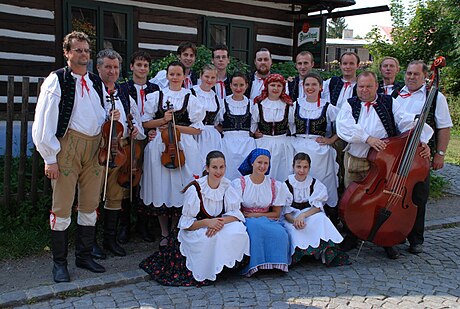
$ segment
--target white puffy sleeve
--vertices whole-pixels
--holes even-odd
[[[291,133],[294,134],[295,132],[295,116],[294,118],[295,112],[295,106],[294,104],[289,107],[288,118],[288,125]]]
[[[327,101],[328,102],[330,102],[330,95],[329,88],[330,78],[323,83],[323,89],[321,93],[321,99],[323,99]]]
[[[326,202],[328,198],[328,195],[326,186],[317,179],[316,180],[314,187],[313,194],[310,194],[310,196],[308,200],[310,205],[313,207],[320,208],[324,213],[324,211],[323,207]],[[303,212],[309,209],[305,209],[300,212]]]
[[[368,138],[369,138],[369,134],[365,132],[364,128],[358,123],[357,124],[352,114],[351,106],[346,101],[342,106],[337,116],[336,121],[337,133],[340,138],[345,141],[349,143],[365,143]]]
[[[276,181],[275,184],[275,198],[273,202],[273,206],[284,206],[288,205],[288,202],[290,198],[292,204],[292,195],[287,187],[287,185],[283,182]]]
[[[199,212],[200,208],[200,201],[195,186],[191,185],[184,194],[184,199],[182,213],[177,226],[181,229],[187,229],[196,221],[196,217]]]
[[[155,91],[155,92],[147,94],[145,100],[144,109],[144,113],[141,118],[141,122],[146,122],[154,119],[156,111],[158,110],[158,103],[160,91]]]
[[[58,78],[56,74],[52,73],[45,80],[41,87],[41,91],[36,106],[34,122],[32,128],[32,137],[38,151],[43,158],[46,164],[52,164],[57,162],[57,155],[61,149],[59,141],[55,135],[57,128],[59,113],[59,105],[61,98],[61,91]]]
[[[241,196],[235,188],[231,185],[229,185],[226,191],[224,196],[225,212],[223,216],[232,216],[243,222],[245,221],[245,220],[244,216],[240,210],[241,204]]]
[[[287,214],[291,214],[295,217],[301,212],[297,209],[291,206],[293,202],[293,195],[291,194],[289,194],[286,199],[286,203],[282,210],[281,215],[282,220],[284,220],[284,215]],[[286,184],[284,182],[284,184],[290,193],[289,189],[288,189]]]
[[[166,70],[160,70],[155,77],[150,80],[151,83],[157,84],[160,88],[161,89],[167,88],[169,84],[169,81],[168,81],[166,76],[167,74]]]
[[[238,196],[242,199],[243,192],[242,188],[241,181],[240,177],[236,178],[237,179],[232,180],[231,184],[232,186],[235,190]]]
[[[329,104],[326,113],[326,115],[328,123],[333,122],[335,121],[339,112],[340,111],[338,107],[331,104]]]
[[[204,120],[206,113],[206,112],[202,104],[200,104],[198,100],[195,96],[191,95],[190,95],[188,104],[187,109],[191,123],[190,127],[196,128],[197,129],[204,130],[204,125],[202,121]]]

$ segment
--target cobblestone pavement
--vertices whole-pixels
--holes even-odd
[[[353,264],[349,266],[328,268],[315,261],[306,261],[299,265],[292,267],[287,274],[270,271],[258,274],[251,278],[243,278],[231,273],[224,274],[211,286],[198,288],[192,287],[163,287],[152,281],[144,282],[106,289],[84,295],[70,294],[64,299],[54,299],[21,307],[22,308],[140,308],[188,308],[192,307],[217,308],[387,308],[460,308],[459,264],[460,258],[460,227],[426,231],[425,252],[419,255],[412,255],[406,251],[408,245],[400,244],[401,257],[397,260],[390,260],[386,258],[382,249],[370,244],[365,244],[358,258],[356,249],[351,252]]]
[[[448,162],[444,168],[434,173],[442,176],[451,183],[450,184],[450,185],[446,190],[448,193],[460,196],[460,165],[450,164]]]

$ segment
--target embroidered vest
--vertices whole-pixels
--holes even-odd
[[[223,116],[223,120],[222,125],[224,131],[250,131],[251,122],[250,105],[250,101],[247,102],[247,106],[246,113],[242,115],[231,115],[229,107],[227,102],[225,98],[224,100],[225,112]]]
[[[341,76],[340,77],[334,76],[330,80],[329,84],[330,100],[332,105],[336,106],[342,89],[344,85],[344,83]],[[353,92],[352,96],[357,96],[356,89],[356,83],[353,88]]]
[[[300,107],[297,101],[295,112],[295,118],[296,134],[310,134],[315,135],[326,136],[327,123],[327,119],[326,115],[329,104],[330,103],[326,103],[323,107],[321,114],[317,119],[302,118],[300,115]]]
[[[206,111],[205,117],[203,121],[203,124],[206,125],[213,125],[215,124],[215,120],[219,111],[220,107],[219,101],[217,95],[215,95],[215,100],[217,107],[215,111]],[[189,90],[191,91],[191,93],[196,97],[197,97],[196,92],[193,88]]]
[[[260,132],[264,135],[268,135],[275,136],[280,135],[287,134],[288,130],[288,121],[289,105],[286,104],[284,116],[282,120],[277,122],[266,122],[264,119],[263,112],[263,108],[261,102],[258,103],[259,113],[259,119],[258,128]]]
[[[376,101],[376,105],[373,106],[378,115],[388,135],[388,137],[392,137],[397,135],[401,132],[397,132],[397,130],[392,110],[392,106],[393,100],[391,96],[387,95],[383,95],[379,94]],[[358,97],[353,97],[347,100],[352,109],[353,118],[355,119],[356,123],[358,123],[358,121],[361,109],[361,102]]]
[[[71,70],[69,67],[65,67],[58,70],[54,71],[58,78],[59,83],[61,90],[61,99],[59,105],[59,112],[57,128],[55,135],[57,137],[63,137],[67,130],[73,109],[74,104],[75,100],[75,92],[76,80],[71,74]],[[105,108],[104,101],[102,86],[102,82],[100,78],[96,75],[90,72],[87,72],[87,75],[92,82],[93,86],[100,98],[101,107]]]
[[[134,99],[136,103],[138,102],[136,86],[135,88],[133,79],[128,81],[121,84],[120,85],[120,89],[126,96],[126,94],[130,96]],[[158,85],[155,84],[148,81],[147,80],[146,87],[144,90],[145,95],[155,92],[160,90],[158,86]]]
[[[310,203],[308,201],[300,203],[294,201],[294,199],[293,197],[292,207],[301,210],[311,207]],[[316,182],[316,178],[312,178],[312,181],[310,185],[310,191],[309,195],[311,196],[313,194],[314,190],[314,186]],[[289,181],[288,178],[285,182],[289,190],[294,197],[294,192],[293,187]]]
[[[115,99],[116,100],[117,98],[121,101],[126,117],[129,113],[130,115],[130,103],[129,96],[121,90],[120,85],[116,83],[115,82],[115,87],[117,91],[117,93]],[[110,98],[110,96],[107,96],[106,99],[109,103],[111,103]]]
[[[190,96],[190,93],[187,93],[184,98],[183,105],[181,109],[174,112],[174,116],[176,125],[189,126],[191,125],[191,123],[187,109]],[[163,93],[161,90],[159,94],[158,108],[157,112],[155,114],[155,119],[159,119],[164,117],[164,112],[165,114],[166,109],[163,108]]]

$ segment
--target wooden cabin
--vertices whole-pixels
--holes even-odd
[[[36,83],[39,77],[46,77],[51,71],[64,66],[62,47],[62,40],[65,34],[73,30],[83,31],[92,38],[93,62],[91,70],[95,71],[94,61],[96,51],[111,46],[124,57],[123,76],[127,73],[129,57],[134,51],[141,49],[150,52],[154,60],[176,51],[178,44],[182,41],[190,41],[210,47],[218,43],[224,43],[229,46],[231,55],[252,65],[255,51],[263,46],[270,50],[275,61],[291,60],[297,51],[298,33],[310,27],[301,17],[313,10],[325,9],[329,11],[338,6],[346,6],[354,4],[353,0],[316,1],[308,0],[301,1],[285,0],[270,1],[250,0],[181,1],[159,0],[52,0],[48,1],[34,0],[3,0],[0,6],[0,103],[6,103],[6,82],[9,75],[15,76],[15,102],[21,102],[21,76],[29,76],[32,84]],[[32,95],[29,102],[35,104],[36,98]],[[324,17],[318,27],[326,26]],[[325,36],[325,27],[321,31],[321,37]],[[318,43],[319,36],[313,42]],[[31,93],[36,93],[32,86]]]

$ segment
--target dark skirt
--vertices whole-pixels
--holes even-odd
[[[344,252],[339,249],[338,245],[331,241],[326,242],[321,239],[320,244],[317,248],[313,248],[310,246],[306,249],[301,249],[297,247],[292,257],[292,264],[298,263],[305,256],[313,256],[322,258],[326,266],[336,266],[351,265],[348,254]]]
[[[186,268],[186,259],[180,252],[179,246],[180,246],[179,242],[177,239],[176,233],[172,233],[167,246],[161,248],[161,249],[145,259],[139,264],[139,267],[148,273],[152,279],[158,282],[159,284],[167,286],[200,286],[209,285],[210,281],[206,280],[201,282],[195,280],[191,271]]]

